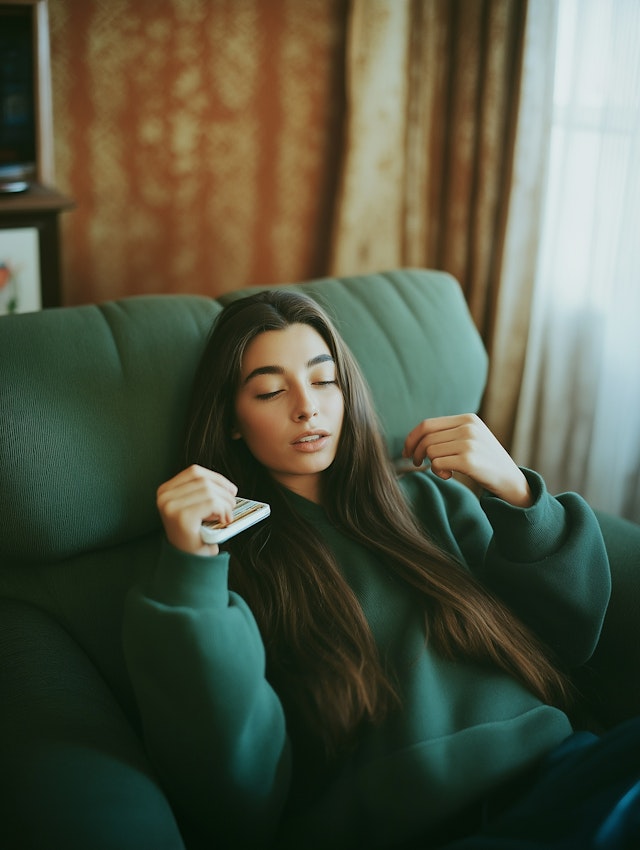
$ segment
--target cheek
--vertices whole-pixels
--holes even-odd
[[[269,450],[269,444],[277,434],[278,429],[277,425],[278,419],[273,410],[266,408],[262,410],[254,408],[249,411],[244,410],[239,405],[236,409],[236,425],[232,436],[236,439],[243,439],[252,453],[257,456]]]
[[[345,408],[344,403],[344,399],[341,393],[336,397],[334,402],[333,409],[333,415],[335,419],[338,422],[340,430],[344,420]]]
[[[245,399],[241,396],[236,398],[235,409],[235,421],[232,436],[235,439],[247,439],[247,436],[253,433],[259,429],[261,417],[259,409],[247,404]]]

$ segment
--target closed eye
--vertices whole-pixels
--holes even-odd
[[[267,401],[275,398],[285,391],[283,389],[279,389],[277,390],[256,394],[256,399],[262,401]],[[312,386],[320,388],[338,384],[337,379],[328,379],[326,380],[318,380],[312,382]]]

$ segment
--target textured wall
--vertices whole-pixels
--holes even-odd
[[[346,0],[49,0],[57,189],[73,196],[78,206],[62,220],[65,303],[72,304],[149,292],[195,292],[213,295],[247,285],[300,279],[325,273],[331,216],[342,136],[344,56]]]

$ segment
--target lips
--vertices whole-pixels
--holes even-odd
[[[325,438],[329,436],[328,432],[320,430],[312,431],[305,432],[299,435],[292,441],[292,445],[307,445],[312,446],[317,444]]]

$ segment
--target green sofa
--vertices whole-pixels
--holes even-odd
[[[155,488],[181,467],[181,433],[192,376],[213,317],[236,292],[218,301],[196,296],[151,296],[0,318],[0,783],[0,845],[7,850],[101,850],[174,850],[200,847],[198,837],[183,835],[143,750],[135,704],[123,658],[120,633],[124,595],[137,576],[156,556],[161,533],[155,502]],[[479,409],[487,372],[487,358],[456,281],[444,273],[419,270],[401,270],[378,275],[297,283],[331,312],[368,378],[393,457],[398,457],[405,434],[422,418]],[[575,674],[592,718],[604,727],[639,711],[640,704],[640,628],[636,615],[640,600],[640,526],[605,515],[599,516],[611,558],[614,591],[599,649],[589,666]]]

